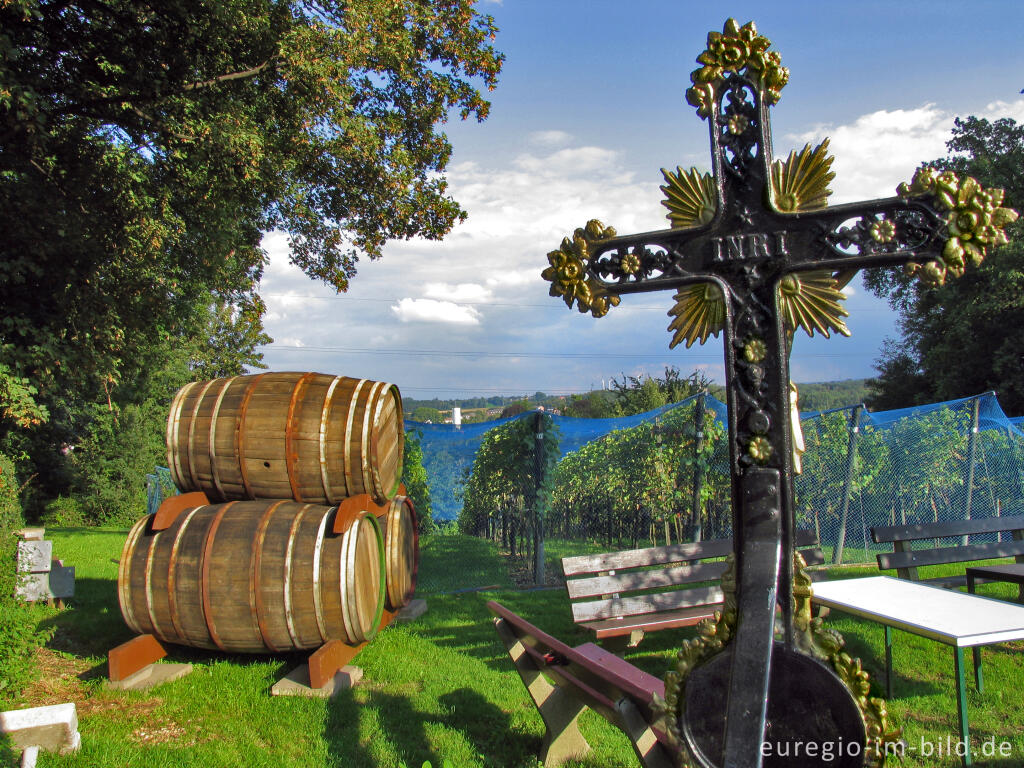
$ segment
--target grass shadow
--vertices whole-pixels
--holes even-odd
[[[437,700],[439,712],[424,712],[410,697],[372,689],[343,692],[330,701],[325,719],[324,738],[328,745],[328,764],[340,768],[376,768],[378,759],[370,745],[375,739],[387,741],[379,747],[396,755],[400,765],[418,768],[426,761],[439,768],[447,759],[458,765],[457,755],[448,754],[443,744],[451,744],[452,751],[469,749],[474,755],[482,757],[486,765],[521,765],[539,750],[539,739],[516,732],[511,726],[509,715],[473,689],[464,687],[440,696]],[[366,731],[372,727],[381,733],[369,739]]]

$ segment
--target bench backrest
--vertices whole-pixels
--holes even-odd
[[[1024,561],[1024,516],[1007,516],[911,525],[876,527],[871,528],[873,541],[877,543],[893,543],[894,552],[877,554],[876,558],[880,569],[885,570],[895,569],[901,578],[918,579],[917,567],[935,565],[1013,557],[1019,562]],[[918,541],[963,536],[1007,532],[1012,533],[1012,540],[939,547],[913,549],[913,542]]]
[[[598,554],[567,557],[561,560],[575,623],[641,615],[718,603],[722,601],[722,592],[718,583],[726,567],[725,557],[733,551],[733,539],[716,539],[705,541]],[[810,547],[818,544],[813,531],[801,529],[796,534],[797,547]],[[819,549],[802,550],[808,564],[821,564],[824,559]],[[678,587],[694,585],[684,589]]]
[[[590,644],[596,655],[592,656],[569,646],[537,628],[497,602],[489,601],[486,606],[496,618],[496,622],[518,639],[535,664],[558,684],[572,689],[572,693],[589,707],[615,723],[619,718],[615,703],[625,697],[633,703],[647,722],[651,722],[657,717],[652,707],[654,696],[664,697],[664,682]],[[617,662],[617,669],[607,661]]]

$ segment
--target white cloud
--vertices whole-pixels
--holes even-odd
[[[562,149],[545,156],[522,154],[516,158],[515,165],[521,170],[545,176],[581,175],[613,169],[618,162],[619,152],[595,146]]]
[[[455,304],[449,301],[439,301],[432,299],[401,298],[397,304],[390,307],[392,313],[403,323],[432,323],[477,325],[480,321],[480,312],[473,307]]]
[[[475,283],[462,283],[455,285],[444,283],[427,283],[424,288],[424,295],[429,298],[459,303],[482,303],[488,301],[493,295],[490,289]]]
[[[835,158],[832,168],[837,176],[830,186],[834,193],[830,202],[837,203],[893,196],[899,183],[910,179],[920,163],[947,155],[946,143],[951,137],[955,114],[929,103],[916,109],[882,110],[863,115],[850,124],[838,126],[820,125],[807,132],[785,136],[799,148],[805,143],[815,145],[830,137],[830,152]],[[1024,120],[1024,99],[1011,102],[993,102],[978,116],[992,119],[1009,116],[1019,121]]]
[[[532,132],[528,137],[530,143],[537,145],[551,147],[564,145],[568,143],[572,140],[572,135],[564,131],[558,130],[544,130]]]

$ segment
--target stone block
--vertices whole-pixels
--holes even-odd
[[[138,671],[120,680],[112,680],[106,683],[107,688],[117,690],[133,690],[138,691],[147,690],[161,684],[182,678],[192,671],[193,665],[186,663],[172,663],[168,662],[149,664]]]
[[[18,541],[18,573],[47,573],[50,569],[50,563],[53,558],[53,541]]]
[[[6,735],[15,748],[23,749],[34,746],[46,751],[65,753],[79,749],[80,743],[76,708],[74,703],[63,704],[9,711],[0,713],[0,732]]]
[[[74,596],[75,572],[74,566],[57,566],[45,573],[34,573],[25,575],[19,582],[16,588],[16,595],[27,601],[33,601],[68,598]]]
[[[311,688],[309,680],[309,670],[308,665],[304,664],[293,670],[271,687],[271,696],[298,696],[328,698],[332,697],[341,691],[352,687],[362,679],[363,671],[360,667],[348,665],[340,669],[322,688]]]
[[[43,541],[45,533],[45,528],[41,527],[27,527],[18,531],[17,534],[23,541]]]
[[[398,623],[405,623],[413,621],[423,615],[427,610],[427,603],[425,599],[413,599],[397,613],[394,620]]]

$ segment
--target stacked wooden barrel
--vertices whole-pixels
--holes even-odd
[[[171,643],[236,652],[276,652],[315,648],[333,639],[355,646],[374,638],[385,612],[401,609],[414,594],[418,561],[417,522],[412,502],[400,493],[404,437],[401,399],[397,387],[387,383],[312,373],[268,373],[191,383],[182,388],[172,401],[167,426],[168,465],[178,489],[191,493],[168,499],[156,514],[142,519],[131,529],[120,560],[118,590],[122,615],[130,628]]]

